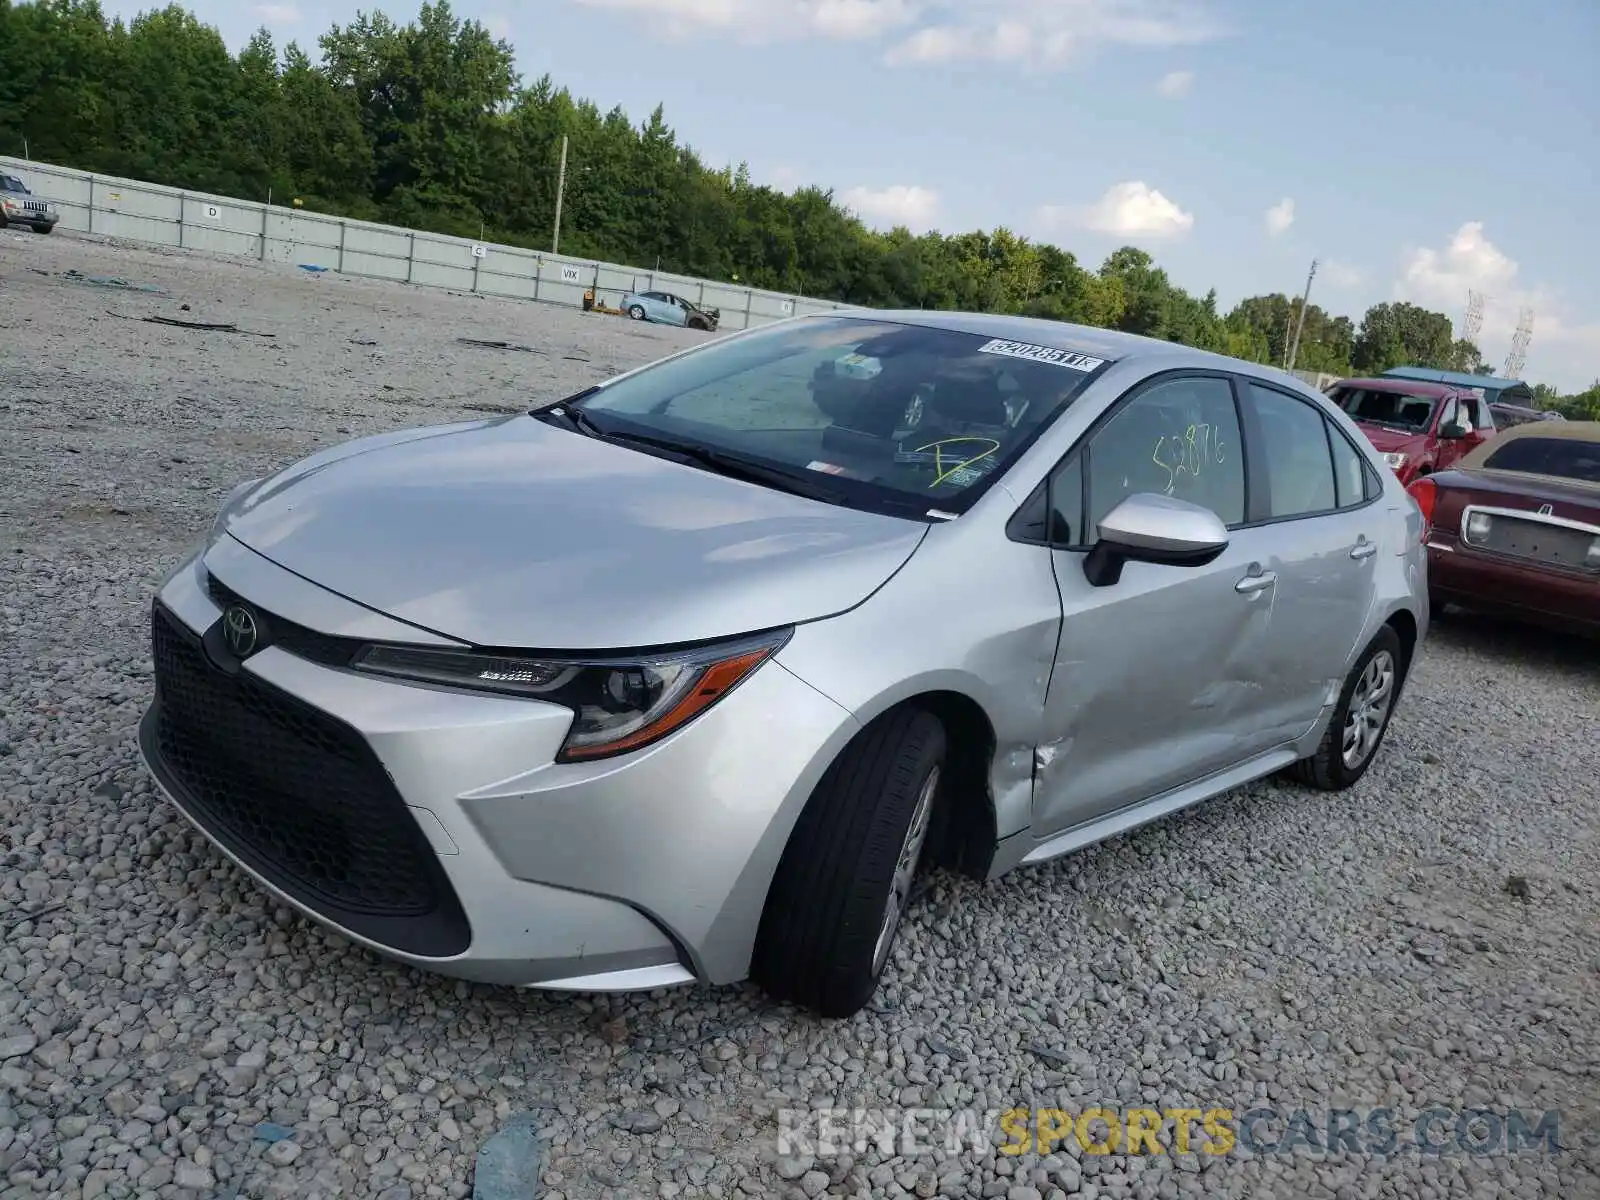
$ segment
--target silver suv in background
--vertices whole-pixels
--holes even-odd
[[[854,1014],[876,991],[919,870],[936,863],[986,879],[1069,852],[1279,770],[1324,791],[1351,787],[1371,765],[1428,623],[1421,513],[1348,416],[1284,372],[1159,341],[1049,321],[917,311],[814,315],[766,325],[674,355],[520,416],[380,434],[327,450],[229,495],[202,547],[160,585],[151,616],[156,693],[139,732],[145,761],[179,810],[282,900],[361,944],[424,968],[490,982],[598,992],[754,978],[772,994],[833,1017]]]
[[[34,195],[20,177],[0,172],[0,228],[10,225],[29,225],[35,232],[50,234],[59,220],[59,214],[51,203]]]

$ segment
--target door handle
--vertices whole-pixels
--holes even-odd
[[[1363,536],[1356,546],[1350,550],[1349,557],[1354,560],[1363,560],[1375,554],[1377,550],[1376,544],[1366,540]]]
[[[1235,584],[1235,589],[1238,593],[1249,595],[1263,591],[1275,585],[1277,575],[1271,571],[1266,573],[1246,575]]]

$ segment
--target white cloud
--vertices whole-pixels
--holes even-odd
[[[1276,238],[1288,230],[1295,220],[1295,204],[1293,198],[1285,197],[1267,209],[1265,215],[1265,223],[1269,236]]]
[[[802,184],[802,173],[794,167],[780,164],[767,172],[767,179],[770,186],[779,190],[789,192]]]
[[[853,187],[841,195],[842,202],[869,224],[888,227],[903,225],[915,232],[925,232],[933,226],[938,210],[938,197],[936,191],[917,185],[894,185],[879,189]]]
[[[1367,279],[1367,273],[1363,268],[1337,260],[1329,259],[1319,263],[1319,276],[1330,285],[1339,288],[1351,288],[1360,286]]]
[[[876,40],[895,36],[884,57],[891,64],[936,64],[970,60],[1042,68],[1061,67],[1096,46],[1121,45],[1151,48],[1198,44],[1223,35],[1206,11],[1207,0],[572,0],[592,7],[637,13],[667,36],[721,35],[754,42],[812,37],[839,40]]]
[[[1175,70],[1164,75],[1157,84],[1157,91],[1161,96],[1169,98],[1180,98],[1185,96],[1191,91],[1195,78],[1194,72],[1187,70]]]
[[[1596,376],[1600,355],[1600,321],[1582,318],[1571,312],[1556,293],[1544,286],[1524,286],[1519,277],[1519,264],[1487,238],[1483,222],[1473,221],[1462,224],[1443,248],[1416,247],[1406,252],[1392,291],[1393,298],[1423,304],[1458,321],[1467,304],[1469,290],[1484,294],[1483,324],[1478,343],[1487,361],[1500,368],[1523,310],[1533,309],[1535,321],[1524,378],[1543,379],[1570,390],[1585,387]]]
[[[892,64],[941,64],[962,61],[990,62],[1036,68],[1059,68],[1103,45],[1161,48],[1201,43],[1221,36],[1221,28],[1209,19],[1199,0],[967,0],[963,3],[929,4],[927,21],[889,50],[887,61]]]
[[[302,15],[299,9],[293,4],[275,3],[260,3],[251,6],[250,11],[263,22],[275,25],[287,25],[300,23]]]
[[[738,37],[748,40],[813,37],[848,40],[879,37],[912,21],[916,11],[912,0],[576,0],[591,7],[636,12],[662,32],[678,39],[705,33]]]
[[[1465,302],[1468,288],[1491,293],[1504,291],[1513,281],[1518,271],[1517,264],[1485,237],[1483,222],[1467,222],[1460,227],[1444,249],[1416,248],[1407,255],[1396,288],[1396,294],[1408,293],[1435,304],[1446,303],[1456,306]]]
[[[1156,240],[1181,236],[1194,227],[1194,217],[1162,193],[1142,181],[1125,181],[1112,186],[1095,204],[1086,209],[1075,209],[1069,206],[1045,206],[1038,210],[1037,218],[1045,228],[1058,230],[1065,226],[1079,226],[1092,231],[1117,237]]]

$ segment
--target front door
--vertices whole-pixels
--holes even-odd
[[[1065,616],[1047,694],[1035,789],[1035,834],[1049,836],[1221,770],[1265,750],[1263,657],[1273,620],[1275,581],[1263,571],[1271,532],[1246,527],[1244,458],[1240,423],[1230,382],[1223,374],[1166,376],[1138,388],[1064,460],[1050,483],[1058,547],[1052,553]],[[1082,561],[1103,517],[1127,496],[1143,491],[1175,496],[1210,508],[1233,530],[1230,546],[1217,560],[1199,569],[1128,563],[1118,584],[1097,589],[1085,578]]]

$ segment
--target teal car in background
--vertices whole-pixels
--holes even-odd
[[[627,292],[618,306],[631,320],[650,321],[709,331],[715,331],[720,321],[720,310],[703,308],[677,295],[661,291]]]

